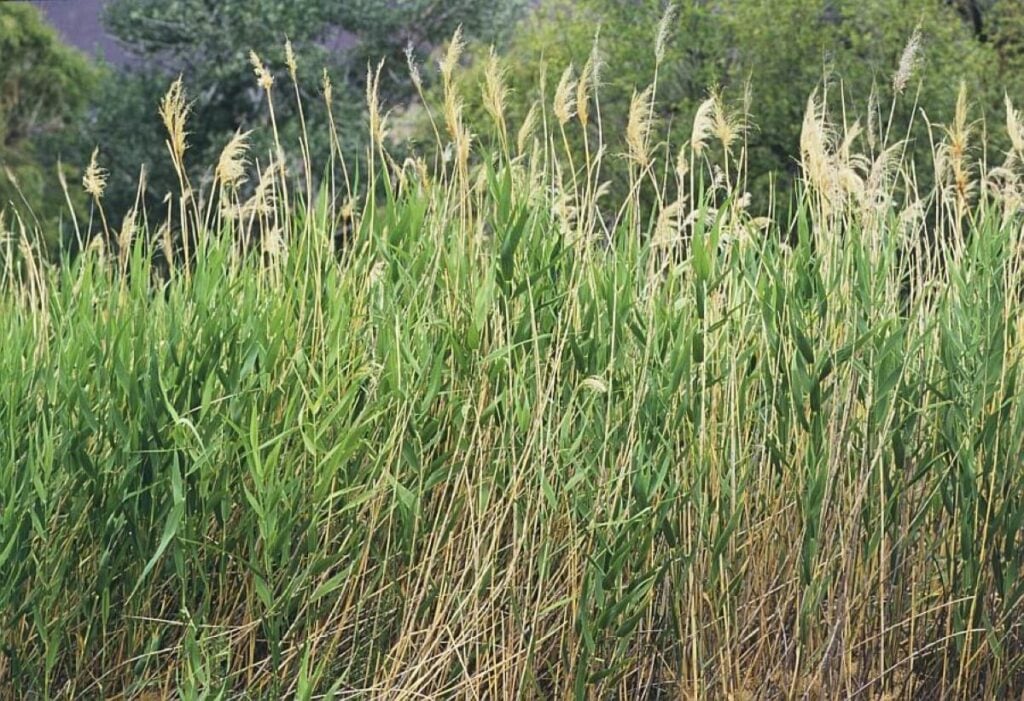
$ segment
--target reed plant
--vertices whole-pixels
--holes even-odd
[[[479,94],[458,92],[462,40],[457,34],[440,65],[443,105],[427,104],[437,143],[394,160],[376,65],[368,70],[368,170],[275,138],[270,153],[250,153],[247,133],[231,138],[208,186],[187,180],[188,86],[176,81],[160,109],[180,187],[160,211],[104,212],[102,149],[84,181],[96,215],[80,227],[92,242],[77,259],[51,267],[34,254],[32,228],[15,211],[4,215],[0,299],[0,695],[9,698],[1006,698],[1023,693],[1024,419],[1019,387],[1024,341],[1020,115],[1007,97],[1009,154],[988,153],[965,87],[948,127],[931,121],[936,187],[922,192],[890,107],[827,85],[809,98],[799,146],[799,195],[752,210],[745,188],[749,104],[735,107],[714,91],[696,113],[690,141],[672,144],[655,118],[659,80],[637,87],[626,125],[601,122],[599,42],[583,70],[558,66],[523,124],[505,115],[502,57],[492,54]],[[257,83],[271,104],[299,96],[252,54]],[[900,100],[911,100],[916,35],[894,75]],[[471,134],[461,110],[479,100],[493,128]],[[628,172],[629,195],[610,202],[606,175],[618,168]],[[670,16],[650,35],[659,68],[672,32]],[[604,133],[624,129],[627,152],[609,152]],[[573,129],[586,132],[583,152],[569,148]]]

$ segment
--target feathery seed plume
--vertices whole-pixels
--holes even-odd
[[[1007,131],[1014,151],[1019,156],[1024,155],[1024,121],[1022,121],[1020,112],[1016,110],[1008,94],[1005,97]]]
[[[224,186],[230,189],[237,188],[245,179],[245,167],[247,163],[245,156],[251,131],[237,131],[222,151],[215,170],[215,178]]]
[[[295,54],[290,40],[286,39],[285,48],[285,60],[288,70],[293,82],[297,80],[297,63]]]
[[[682,181],[689,172],[689,163],[687,157],[687,152],[686,143],[679,149],[676,160],[675,169],[677,178]]]
[[[171,85],[161,101],[159,112],[169,137],[168,144],[173,156],[177,162],[181,160],[187,148],[186,138],[188,134],[185,128],[186,121],[190,111],[190,105],[186,102],[182,79],[180,75]]]
[[[98,158],[99,150],[97,147],[92,153],[91,160],[85,171],[83,178],[83,186],[86,192],[98,201],[102,198],[108,178],[108,172],[98,165]]]
[[[382,59],[374,72],[368,63],[367,70],[366,95],[369,118],[369,128],[371,139],[375,145],[382,146],[386,134],[386,121],[387,115],[383,115],[380,110],[379,97],[379,85],[381,73],[384,65],[384,60]]]
[[[963,204],[972,193],[975,187],[967,162],[970,137],[974,126],[968,122],[968,112],[967,89],[965,82],[961,82],[955,109],[953,125],[946,129],[948,140],[945,162],[953,177],[953,186],[959,202]]]
[[[136,229],[136,210],[133,206],[126,214],[123,220],[122,226],[118,236],[118,247],[119,261],[122,269],[126,269],[130,252]]]
[[[160,248],[166,261],[173,266],[174,254],[173,242],[171,236],[171,230],[169,222],[165,221],[159,227],[156,234],[156,238],[160,244]]]
[[[894,91],[898,94],[902,94],[906,87],[919,61],[919,53],[921,45],[921,36],[920,25],[914,29],[914,30],[903,51],[896,71],[892,82]]]
[[[576,113],[581,123],[584,127],[588,126],[590,113],[589,106],[591,93],[597,89],[601,67],[597,44],[597,35],[590,54],[583,68],[577,83],[576,94]]]
[[[353,218],[355,213],[355,203],[351,197],[348,197],[344,202],[339,213],[340,217],[344,220],[349,220]]]
[[[485,81],[483,92],[483,102],[485,109],[490,115],[498,127],[503,139],[505,138],[506,129],[505,118],[505,108],[508,91],[505,81],[505,69],[499,61],[493,46],[492,45],[484,74]]]
[[[560,125],[564,125],[572,119],[575,114],[574,95],[577,84],[573,76],[573,65],[570,63],[563,73],[556,88],[553,107],[553,112]]]
[[[859,120],[856,120],[850,127],[846,129],[843,139],[839,147],[839,157],[842,162],[847,163],[853,160],[852,151],[854,142],[859,138],[863,131]]]
[[[450,84],[453,72],[459,61],[465,48],[465,42],[463,36],[463,30],[460,24],[456,29],[451,39],[444,57],[439,63],[439,67],[446,85]]]
[[[666,47],[672,23],[674,22],[676,15],[676,7],[674,3],[670,3],[666,7],[663,15],[658,25],[655,43],[655,51],[656,63],[660,65],[664,61]]]
[[[106,251],[106,244],[103,236],[96,235],[90,240],[86,249],[87,252],[92,254],[101,259],[105,257]]]
[[[255,74],[258,80],[258,83],[263,90],[269,92],[275,80],[271,74],[255,51],[250,51],[249,58]]]
[[[712,132],[727,152],[743,131],[743,124],[733,115],[729,114],[724,105],[723,99],[720,91],[716,90],[712,93],[713,107],[712,114]]]
[[[677,200],[662,208],[658,216],[655,227],[655,233],[652,245],[656,247],[663,247],[670,246],[676,243],[680,237],[681,221],[681,215],[685,212],[682,200]]]
[[[836,180],[838,176],[835,166],[829,152],[829,136],[825,121],[824,107],[818,103],[816,90],[808,97],[801,133],[801,162],[805,177],[810,184],[817,189],[826,203],[831,199],[837,186]]]
[[[702,153],[706,145],[707,139],[712,132],[714,121],[714,114],[716,105],[714,96],[711,96],[702,102],[696,111],[691,132],[690,146],[692,151],[697,154]]]
[[[421,92],[423,88],[422,78],[420,72],[419,67],[415,59],[413,43],[409,42],[404,51],[407,65],[411,81],[416,89]]]
[[[472,136],[463,121],[464,103],[460,94],[455,90],[451,84],[446,84],[444,92],[444,112],[445,122],[460,166],[467,166]]]
[[[528,142],[536,126],[538,110],[538,106],[535,101],[529,109],[521,125],[517,135],[517,151],[520,155],[524,153]]]
[[[867,139],[869,149],[874,152],[877,140],[876,131],[876,121],[878,113],[878,104],[877,87],[873,83],[869,96],[868,101],[866,125],[867,125]]]
[[[263,251],[269,258],[275,262],[287,254],[287,249],[281,227],[276,225],[264,234],[262,241],[262,247]]]
[[[642,167],[649,164],[648,141],[651,129],[651,118],[653,95],[653,86],[650,85],[641,92],[634,94],[631,101],[626,133],[626,139],[629,150],[630,157]]]
[[[322,72],[322,87],[325,102],[329,105],[331,104],[333,95],[333,89],[332,82],[325,66]]]

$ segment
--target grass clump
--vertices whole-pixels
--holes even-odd
[[[336,150],[319,163],[302,143],[292,159],[277,138],[270,154],[249,154],[246,133],[231,140],[207,190],[186,178],[188,100],[176,82],[165,105],[169,151],[182,185],[161,212],[133,211],[116,232],[102,208],[102,156],[90,166],[94,242],[78,260],[56,268],[39,263],[22,220],[8,215],[0,305],[4,353],[0,355],[0,685],[16,694],[57,698],[177,693],[182,697],[668,697],[1003,696],[1021,693],[1022,454],[1020,164],[1016,151],[990,167],[964,91],[949,129],[933,126],[937,186],[921,192],[896,127],[871,99],[860,127],[846,110],[835,117],[827,90],[809,98],[799,152],[804,185],[794,202],[764,202],[771,216],[754,218],[745,192],[747,118],[713,93],[696,114],[690,143],[669,143],[655,115],[659,79],[636,89],[627,125],[601,123],[596,57],[580,74],[567,68],[554,94],[541,94],[525,125],[504,116],[501,59],[494,58],[483,90],[493,131],[470,133],[456,81],[461,45],[458,35],[441,66],[444,88],[436,150],[397,163],[390,155],[386,111],[373,89],[381,69],[369,70],[370,172],[349,173]],[[624,168],[630,191],[621,202],[608,201],[607,171]],[[629,150],[610,154],[603,133],[624,129]],[[568,146],[583,119],[590,128],[583,153]],[[268,100],[289,99],[290,89],[260,81]]]

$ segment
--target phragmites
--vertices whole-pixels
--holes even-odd
[[[275,207],[279,200],[278,195],[278,182],[277,178],[284,173],[284,165],[278,161],[272,161],[262,170],[256,165],[257,176],[252,196],[245,202],[224,207],[221,214],[228,219],[236,219],[245,222],[248,227],[259,218],[271,218],[275,211]]]
[[[830,137],[826,124],[824,106],[818,102],[816,90],[808,98],[803,121],[800,140],[801,164],[807,183],[817,190],[821,197],[823,206],[828,206],[836,189],[838,175],[829,151]]]
[[[670,3],[666,8],[664,13],[658,25],[655,41],[655,53],[656,63],[659,65],[664,61],[666,48],[672,24],[676,17],[676,7],[674,3]]]
[[[455,90],[450,89],[445,91],[444,110],[445,122],[451,139],[451,143],[459,165],[464,171],[468,165],[472,136],[465,124],[463,119],[464,105],[462,98]]]
[[[800,139],[800,161],[804,179],[809,191],[816,195],[816,203],[824,217],[840,214],[857,215],[861,220],[866,238],[870,235],[880,235],[885,211],[892,206],[893,179],[899,168],[899,157],[905,148],[905,142],[896,142],[884,148],[872,158],[854,149],[865,133],[860,121],[854,121],[838,133],[828,117],[825,100],[815,91],[809,96],[804,115]],[[869,124],[874,115],[868,115]]]
[[[665,247],[673,245],[679,240],[683,216],[686,212],[682,201],[678,200],[663,207],[659,212],[655,227],[655,233],[652,245],[657,248]]]
[[[826,144],[827,138],[824,122],[824,108],[818,103],[816,90],[808,98],[806,105],[802,126],[800,144],[802,162],[806,173],[817,172],[822,168],[827,156]]]
[[[98,165],[99,148],[96,148],[92,153],[90,162],[84,173],[82,182],[84,190],[97,201],[102,200],[108,178],[108,172]]]
[[[411,82],[418,92],[422,93],[423,89],[422,79],[418,64],[415,59],[414,47],[411,41],[406,46],[404,53]]]
[[[215,177],[220,184],[228,189],[235,189],[245,181],[245,167],[247,163],[245,157],[248,146],[248,141],[251,131],[237,131],[222,151],[215,170]]]
[[[703,101],[696,111],[691,132],[690,147],[693,152],[698,155],[702,153],[706,146],[707,140],[712,132],[714,124],[714,114],[716,106],[714,95]]]
[[[867,159],[861,155],[853,153],[853,145],[860,137],[863,132],[860,122],[856,121],[845,130],[836,152],[830,154],[835,190],[835,194],[844,193],[850,195],[863,206],[867,200],[867,193],[864,180],[861,174],[867,167]]]
[[[882,150],[871,164],[866,185],[868,197],[868,203],[879,209],[891,204],[890,198],[888,194],[891,190],[891,183],[898,174],[900,167],[900,155],[905,148],[905,142],[899,141]]]
[[[445,95],[445,119],[457,158],[457,162],[464,170],[468,165],[470,150],[473,136],[464,123],[463,116],[464,106],[462,98],[452,91]]]
[[[869,149],[873,152],[875,151],[877,142],[876,123],[878,116],[878,99],[876,86],[873,84],[869,94],[867,110],[866,129],[867,140]]]
[[[685,143],[678,151],[675,166],[675,173],[680,183],[684,180],[690,169],[689,162],[687,158],[687,151]]]
[[[652,124],[653,92],[653,86],[649,86],[639,93],[634,92],[630,106],[626,134],[626,140],[629,151],[630,158],[642,167],[646,167],[650,161],[648,142]]]
[[[712,93],[712,102],[714,106],[713,115],[712,132],[721,144],[724,150],[730,151],[732,146],[744,131],[745,127],[742,120],[727,110],[720,91],[716,90]]]
[[[590,106],[590,98],[592,90],[596,90],[599,79],[600,69],[600,58],[597,51],[596,37],[595,44],[588,59],[583,68],[576,85],[576,114],[584,128],[589,124]]]
[[[444,57],[439,63],[443,86],[445,120],[451,140],[451,144],[462,176],[467,176],[469,158],[472,140],[472,135],[463,120],[464,105],[453,81],[454,70],[458,65],[465,48],[461,24],[453,34]]]
[[[948,184],[956,197],[958,205],[963,207],[974,190],[975,186],[967,161],[970,139],[974,126],[968,122],[968,105],[966,84],[962,82],[959,91],[952,125],[945,127],[946,139],[938,149],[935,167],[938,182]]]
[[[893,89],[896,94],[902,94],[904,91],[918,64],[921,45],[921,36],[920,27],[916,27],[902,52],[900,60],[892,81]]]
[[[290,40],[286,39],[285,46],[285,60],[291,79],[292,77],[293,82],[297,80],[297,60]]]
[[[322,69],[322,74],[321,85],[325,103],[329,105],[333,102],[333,85],[326,67]]]
[[[274,78],[255,51],[250,51],[249,58],[260,87],[267,92],[271,90],[274,80]]]
[[[121,229],[118,235],[118,250],[119,262],[122,270],[127,270],[128,262],[133,240],[137,229],[136,220],[137,215],[136,209],[133,207],[128,210],[123,220]]]
[[[574,77],[574,66],[570,63],[563,72],[556,88],[553,106],[553,112],[560,125],[563,126],[571,120],[575,114],[575,95],[577,83]]]
[[[538,115],[538,104],[534,102],[528,111],[521,125],[517,135],[517,152],[521,154],[525,153],[526,148],[536,126]]]
[[[285,240],[283,231],[280,226],[275,225],[268,228],[263,234],[261,240],[262,249],[265,256],[273,263],[283,262],[283,259],[287,257],[288,249]]]
[[[720,142],[725,150],[729,151],[734,143],[743,133],[746,127],[741,117],[731,113],[726,109],[721,92],[717,89],[712,89],[710,96],[700,104],[695,114],[691,132],[690,145],[692,151],[696,154],[701,154],[707,146],[708,139],[713,136]],[[749,104],[749,95],[745,91],[744,104]]]
[[[1010,139],[1013,151],[1018,157],[1024,157],[1024,124],[1022,120],[1020,112],[1016,110],[1008,94],[1006,94],[1005,99],[1007,132]]]
[[[968,153],[970,137],[974,126],[968,122],[968,112],[967,87],[965,82],[961,82],[956,105],[954,124],[950,133],[953,157],[952,162],[955,181],[959,196],[965,198],[973,188],[973,184],[967,172],[966,160]]]
[[[159,113],[168,134],[168,147],[175,161],[180,163],[187,148],[187,133],[185,126],[190,107],[185,98],[182,79],[180,75],[171,85],[161,101],[159,108]]]
[[[339,212],[340,218],[344,221],[349,221],[353,219],[355,215],[355,210],[356,204],[352,197],[347,197],[344,202]]]
[[[385,62],[381,60],[375,71],[367,65],[366,96],[369,119],[369,132],[371,140],[377,147],[382,147],[386,134],[386,121],[387,115],[381,113],[379,98],[379,86],[381,73]]]
[[[964,233],[964,217],[977,189],[977,185],[970,159],[970,142],[974,126],[969,120],[969,110],[966,84],[961,82],[952,123],[943,128],[945,135],[942,141],[935,150],[934,167],[935,177],[940,201],[952,208],[948,211],[952,219],[951,224],[956,243],[956,255],[960,256]]]
[[[439,68],[446,86],[450,86],[454,70],[460,60],[465,48],[462,26],[460,25],[455,31],[451,39],[444,57],[439,63]]]
[[[93,199],[100,216],[104,231],[109,235],[109,231],[106,216],[103,207],[100,202],[104,193],[108,178],[108,172],[99,166],[98,161],[99,150],[97,147],[93,152],[89,164],[86,169],[83,176],[83,188]]]
[[[505,81],[505,70],[498,58],[493,45],[490,50],[489,58],[484,71],[483,106],[497,126],[503,140],[507,137],[507,129],[505,119],[505,109],[508,91]]]
[[[172,235],[170,222],[165,220],[158,228],[155,240],[159,241],[160,248],[164,258],[167,263],[173,265],[174,259],[174,245]]]

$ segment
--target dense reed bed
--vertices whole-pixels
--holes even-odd
[[[825,90],[809,98],[799,153],[803,187],[791,197],[753,203],[744,195],[746,108],[714,92],[697,113],[689,143],[665,144],[654,116],[658,79],[638,88],[628,124],[601,124],[599,52],[578,72],[569,67],[522,124],[506,121],[500,58],[492,56],[480,94],[459,90],[460,37],[442,59],[440,105],[425,97],[438,142],[420,157],[394,161],[373,69],[368,77],[369,149],[363,176],[333,155],[281,143],[271,154],[249,154],[244,133],[228,144],[209,187],[187,177],[187,87],[175,82],[160,109],[182,188],[157,211],[104,212],[102,149],[85,174],[96,216],[77,225],[85,253],[59,267],[38,263],[29,219],[8,212],[0,302],[0,688],[8,698],[565,698],[1004,698],[1024,692],[1021,628],[1024,416],[1019,389],[1022,350],[1021,125],[1008,98],[1009,154],[987,153],[965,89],[948,126],[932,125],[935,188],[922,188],[903,154],[908,125],[893,125],[874,95],[856,110]],[[297,94],[253,55],[258,81],[271,104]],[[893,79],[894,100],[912,100],[912,52]],[[462,113],[479,102],[492,123],[473,135]],[[625,129],[627,152],[608,152],[603,134]],[[629,193],[612,202],[608,173],[621,173]],[[663,55],[666,21],[653,48]],[[566,147],[583,133],[583,151]]]

